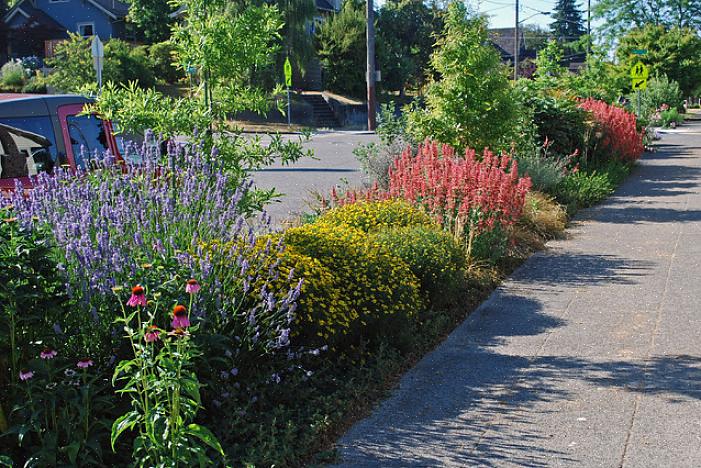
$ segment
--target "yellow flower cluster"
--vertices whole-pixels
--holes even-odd
[[[402,200],[396,199],[371,202],[362,201],[342,206],[328,211],[320,217],[319,221],[335,224],[344,224],[368,232],[385,228],[394,227],[422,225],[429,226],[435,224],[430,216],[422,210]]]
[[[466,267],[466,258],[464,250],[452,235],[444,231],[438,226],[420,226],[406,226],[380,230],[372,235],[373,241],[382,246],[407,263],[413,272],[420,281],[422,290],[432,306],[437,307],[446,305],[455,298],[457,290],[462,286]]]
[[[422,307],[418,280],[403,261],[375,242],[364,232],[345,225],[336,225],[326,222],[318,222],[287,230],[285,234],[285,244],[292,250],[307,257],[316,259],[333,274],[333,289],[339,290],[344,300],[343,306],[332,310],[314,310],[313,315],[319,319],[324,314],[324,327],[330,322],[340,324],[340,330],[347,329],[350,334],[346,339],[354,341],[369,334],[388,334],[392,332],[390,324],[402,324],[407,321],[415,320]]]

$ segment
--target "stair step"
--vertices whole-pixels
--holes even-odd
[[[311,105],[315,124],[320,127],[338,127],[338,122],[332,108],[328,104],[321,95],[307,95],[303,95],[304,100]]]

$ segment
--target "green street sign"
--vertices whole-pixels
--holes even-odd
[[[638,55],[647,55],[648,51],[645,49],[633,49],[632,53]]]
[[[292,69],[289,57],[287,57],[285,61],[284,66],[285,83],[286,87],[291,87],[292,85]]]

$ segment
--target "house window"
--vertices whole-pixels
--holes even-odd
[[[89,37],[94,35],[94,23],[79,23],[78,26],[78,34],[79,34],[83,37]]]

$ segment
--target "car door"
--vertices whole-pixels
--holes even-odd
[[[65,144],[67,159],[73,168],[84,170],[99,166],[107,157],[120,158],[111,123],[103,120],[95,115],[81,115],[84,104],[67,104],[56,108]]]

